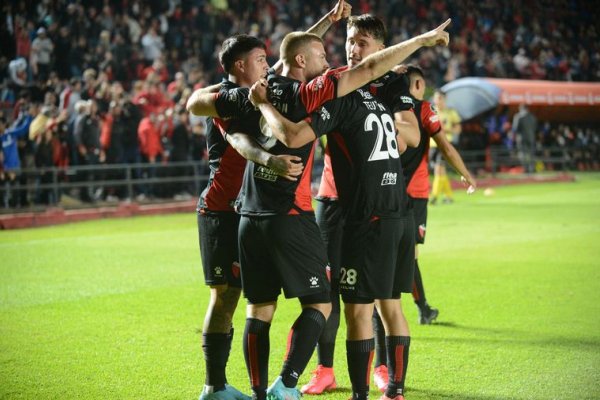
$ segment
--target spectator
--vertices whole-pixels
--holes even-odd
[[[525,104],[521,104],[519,107],[519,112],[513,116],[512,128],[516,135],[517,141],[517,147],[519,151],[519,156],[525,168],[526,172],[530,173],[534,172],[533,158],[535,154],[535,147],[537,127],[537,120],[533,114],[531,114]]]
[[[45,81],[49,76],[52,65],[51,65],[54,46],[52,40],[47,35],[46,29],[44,27],[40,27],[37,31],[37,36],[33,41],[31,47],[30,63],[32,68],[34,77],[39,81]]]

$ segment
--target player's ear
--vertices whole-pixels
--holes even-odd
[[[294,58],[294,59],[299,67],[304,68],[306,64],[306,59],[304,54],[300,53],[298,53]]]
[[[243,73],[245,69],[245,64],[244,60],[240,59],[241,60],[236,60],[234,63],[234,68]]]

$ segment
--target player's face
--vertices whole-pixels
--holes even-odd
[[[305,62],[306,60],[305,73],[306,79],[309,81],[318,76],[324,73],[329,67],[329,65],[327,61],[326,54],[323,44],[316,41],[312,41],[309,45],[305,54]]]
[[[347,37],[345,46],[347,59],[347,65],[351,68],[359,63],[368,56],[384,48],[384,45],[380,41],[375,39],[370,35],[361,33],[356,27],[351,27],[347,32]]]
[[[442,96],[439,92],[435,92],[433,98],[433,102],[437,109],[441,109],[439,110],[445,109],[445,99],[443,95]]]
[[[248,53],[244,59],[244,66],[242,72],[244,75],[246,81],[253,83],[266,76],[269,66],[267,62],[267,58],[265,50],[261,48],[255,48]]]

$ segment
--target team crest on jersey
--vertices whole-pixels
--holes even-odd
[[[232,89],[228,91],[228,95],[227,98],[229,102],[233,103],[237,102],[238,98],[238,93],[236,89]]]
[[[397,179],[397,173],[389,172],[385,172],[383,175],[383,180],[382,178],[381,186],[390,185],[396,185]]]
[[[314,83],[312,87],[312,90],[316,92],[317,91],[323,88],[325,83],[324,81],[325,77],[321,75],[314,80]]]

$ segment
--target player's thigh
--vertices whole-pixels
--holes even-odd
[[[415,222],[411,211],[407,216],[402,218],[397,222],[400,229],[394,253],[396,257],[395,262],[395,268],[392,280],[394,287],[391,298],[399,298],[401,293],[408,293],[412,291],[412,286],[414,278],[415,258],[415,236],[414,238]]]
[[[342,211],[337,200],[318,200],[315,211],[316,221],[322,238],[327,250],[327,254],[331,269],[331,275],[333,280],[337,280],[339,277],[342,249],[343,221]]]
[[[199,213],[197,217],[200,249],[205,281],[206,285],[227,285],[239,288],[241,287],[241,282],[238,249],[238,237],[239,215],[235,213]]]
[[[273,257],[271,253],[272,241],[265,233],[264,227],[269,218],[259,217],[250,217],[242,216],[240,221],[239,232],[239,244],[241,271],[244,295],[250,303],[255,304],[266,303],[276,301],[281,289],[281,281]]]
[[[283,215],[272,218],[268,231],[268,235],[273,238],[271,251],[274,256],[274,261],[278,270],[286,298],[310,296],[322,292],[329,294],[330,288],[330,272],[324,245],[313,215],[302,215]]]

